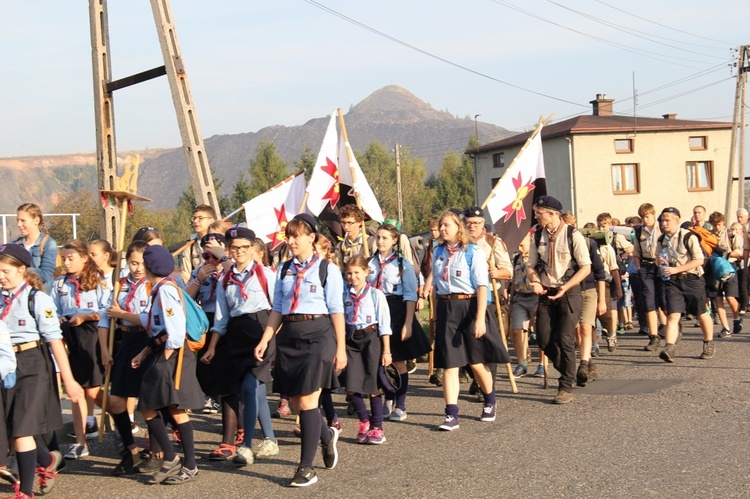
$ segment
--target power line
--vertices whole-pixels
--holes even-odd
[[[696,33],[681,30],[676,28],[671,27],[661,23],[656,22],[641,16],[632,13],[625,10],[612,5],[600,0],[594,0],[599,3],[608,7],[649,23],[681,33],[693,36],[699,38],[724,44],[733,46],[738,44],[731,43],[695,34]]]
[[[722,59],[721,57],[702,53],[676,46],[653,39],[655,36],[636,29],[625,27],[572,8],[551,0],[546,0],[550,3],[583,17],[612,28],[639,38],[671,48],[706,57],[717,59]],[[667,39],[663,37],[657,37],[660,38]],[[669,40],[673,41],[677,40]]]
[[[491,0],[492,2],[518,12],[583,36],[600,42],[644,57],[671,64],[695,69],[695,66],[679,63],[674,60],[675,59],[691,62],[695,60],[676,57],[630,46],[615,42],[583,32],[566,26],[523,9],[503,0]]]
[[[417,52],[455,67],[495,82],[529,93],[561,102],[581,107],[588,107],[588,105],[574,102],[533,90],[502,80],[439,56],[394,37],[332,9],[314,0],[303,0],[306,2],[339,18],[398,44]]]

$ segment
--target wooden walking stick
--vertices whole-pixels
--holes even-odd
[[[175,390],[179,390],[181,382],[181,374],[183,363],[184,350],[184,346],[179,348],[178,355],[176,369],[174,381]]]
[[[122,254],[125,248],[125,236],[128,211],[130,203],[135,200],[144,201],[151,201],[151,199],[136,195],[138,168],[141,158],[137,154],[134,158],[130,158],[130,163],[125,169],[123,176],[114,179],[115,190],[101,190],[100,195],[108,204],[110,199],[119,203],[120,213],[120,223],[116,248],[118,257],[116,263],[115,269],[112,275],[115,280],[112,297],[113,303],[117,300],[120,289],[119,277],[121,269]],[[108,393],[113,364],[106,372],[104,384],[102,388],[102,399],[98,442],[102,442],[105,431],[105,419],[107,411]],[[111,359],[113,353],[116,324],[116,320],[111,317],[108,338],[108,351]]]
[[[434,352],[435,330],[435,319],[436,315],[434,294],[430,292],[429,303],[429,334],[430,350],[428,354],[428,377],[434,373]]]
[[[495,302],[501,338],[507,351],[508,348],[505,330],[505,326],[502,315],[502,308],[499,301],[499,294],[497,288],[497,280],[491,277],[491,283],[493,295]],[[506,363],[506,367],[509,377],[512,393],[517,394],[518,391],[514,376],[513,375],[511,363]]]

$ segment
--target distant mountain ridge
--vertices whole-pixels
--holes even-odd
[[[344,116],[349,139],[354,149],[362,151],[375,139],[390,149],[397,143],[410,149],[414,158],[424,158],[428,173],[438,170],[445,152],[452,150],[463,151],[476,124],[470,117],[458,118],[445,111],[438,111],[400,86],[390,85],[376,91],[354,106]],[[260,141],[265,139],[275,143],[280,157],[292,168],[306,147],[316,154],[320,146],[328,121],[328,116],[309,120],[302,125],[289,127],[277,125],[266,127],[256,132],[212,136],[205,140],[207,155],[211,166],[224,181],[223,189],[229,193],[241,172],[245,173]],[[139,181],[139,193],[154,200],[147,205],[149,209],[174,208],[180,195],[189,185],[185,156],[181,148],[155,151],[143,156]],[[34,200],[46,208],[62,193],[71,191],[61,181],[39,195],[22,187],[24,183],[17,183],[24,200]],[[13,166],[6,160],[0,160],[0,181],[15,168],[24,168],[25,174],[33,176],[40,161],[36,158],[11,158],[14,162]],[[513,134],[504,128],[487,123],[477,122],[479,136],[497,140]],[[69,166],[94,165],[95,154],[77,155],[77,161]],[[18,203],[17,198],[0,200],[3,210],[14,210]],[[91,173],[92,188],[96,187],[96,173],[94,167]],[[65,163],[64,159],[58,157],[57,163]]]

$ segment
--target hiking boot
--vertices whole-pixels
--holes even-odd
[[[266,458],[278,455],[279,453],[278,443],[266,437],[255,452],[255,456],[259,458]],[[238,452],[239,454],[239,447]]]
[[[338,455],[337,444],[339,437],[339,433],[337,429],[329,426],[330,435],[331,437],[329,442],[325,445],[321,440],[320,445],[325,468],[328,469],[334,469],[338,461]]]
[[[649,342],[644,348],[645,351],[656,351],[660,346],[661,338],[657,335],[649,335]]]
[[[592,363],[593,362],[589,362],[588,367],[588,380],[591,381],[595,381],[598,377],[598,367],[597,365]]]
[[[710,359],[714,357],[715,353],[715,346],[713,341],[707,341],[703,340],[703,350],[699,358],[702,359]]]
[[[514,378],[520,378],[527,374],[528,370],[527,366],[521,365],[523,364],[518,364],[514,370],[513,369],[513,374]]]
[[[606,337],[608,352],[612,353],[613,352],[617,349],[617,344],[616,333]]]
[[[451,431],[459,429],[459,423],[458,418],[450,415],[446,415],[444,421],[438,428],[439,430],[446,431]]]
[[[192,480],[197,477],[198,473],[198,468],[193,469],[191,470],[183,466],[180,471],[180,472],[174,475],[167,478],[163,483],[169,485],[178,485],[186,482]]]
[[[719,338],[723,339],[731,337],[732,333],[728,328],[722,328],[718,335]]]
[[[561,388],[556,395],[553,400],[553,404],[566,404],[572,402],[574,397],[572,393]]]
[[[431,376],[430,374],[429,381],[430,383],[438,387],[442,387],[443,376],[444,372],[442,368],[437,368],[437,370],[436,368]]]
[[[576,378],[576,382],[577,386],[581,387],[585,387],[586,384],[589,379],[588,374],[588,367],[589,363],[585,363],[581,362],[577,371]]]
[[[300,465],[297,468],[294,476],[289,484],[290,487],[305,487],[313,484],[318,481],[317,475],[313,469],[305,466]]]
[[[742,330],[742,319],[738,319],[733,321],[733,328],[732,332],[733,334],[737,334],[741,332]]]
[[[661,359],[668,363],[673,363],[675,354],[675,344],[666,344],[664,348],[659,355]]]

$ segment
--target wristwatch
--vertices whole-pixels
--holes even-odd
[[[225,255],[218,259],[219,263],[223,263],[227,261],[228,260],[228,256]]]

